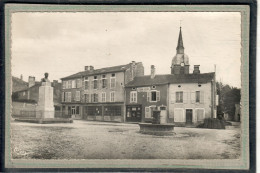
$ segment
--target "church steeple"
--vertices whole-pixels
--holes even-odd
[[[184,55],[184,50],[182,34],[182,29],[180,26],[179,36],[177,45],[176,50],[176,54],[173,58],[172,61],[171,70],[171,74],[189,74],[189,58],[185,53]]]
[[[184,49],[182,36],[181,27],[180,28],[179,36],[178,40],[178,44],[176,50],[177,50],[177,54],[184,54]]]

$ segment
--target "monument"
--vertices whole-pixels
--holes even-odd
[[[48,78],[48,73],[44,73],[45,77],[41,80],[41,85],[39,88],[39,93],[38,104],[36,108],[36,118],[42,118],[40,119],[50,118],[54,118],[54,111],[53,94],[53,88],[51,85],[51,83]]]

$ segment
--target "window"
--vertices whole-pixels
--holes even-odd
[[[105,110],[104,115],[107,116],[121,116],[121,106],[105,106],[104,109]]]
[[[130,103],[137,103],[137,91],[131,91],[130,94]]]
[[[89,81],[84,81],[85,85],[85,90],[88,90],[89,88]]]
[[[67,96],[67,97],[66,101],[69,102],[71,102],[71,92],[66,92]]]
[[[199,103],[200,101],[200,91],[196,91],[196,103]]]
[[[155,102],[160,101],[160,91],[148,91],[147,94],[147,101],[150,102]]]
[[[68,88],[72,88],[72,81],[70,79],[68,82]]]
[[[65,102],[65,96],[66,98],[65,93],[65,92],[62,92],[62,102]]]
[[[96,89],[98,88],[98,81],[97,76],[94,76],[94,84],[93,88]]]
[[[76,82],[77,80],[76,86],[77,88],[81,88],[82,86],[82,84],[81,79],[77,79]]]
[[[65,81],[65,88],[67,89],[69,86],[69,81]]]
[[[76,80],[72,80],[72,88],[76,88]]]
[[[182,91],[180,92],[176,92],[176,103],[183,103],[183,92]]]
[[[87,114],[87,115],[92,116],[97,116],[102,115],[102,107],[100,106],[87,106],[87,112],[86,110]]]
[[[91,102],[98,102],[98,94],[96,93],[92,94],[91,95]]]
[[[145,118],[151,118],[151,111],[150,107],[145,107]]]
[[[80,101],[80,91],[76,91],[76,101]]]
[[[106,75],[102,75],[102,88],[106,88],[107,86],[107,84]]]
[[[106,102],[106,93],[104,91],[101,96],[102,96],[101,100],[103,101],[101,102]]]
[[[62,81],[62,88],[65,89],[66,87],[66,82],[64,81]]]
[[[84,100],[87,104],[89,101],[89,94],[84,94]]]
[[[115,74],[112,74],[110,80],[110,88],[115,88],[116,86],[116,81]]]
[[[110,101],[113,102],[115,101],[115,92],[110,92]]]

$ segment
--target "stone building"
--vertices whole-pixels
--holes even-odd
[[[31,76],[28,77],[28,82],[23,81],[20,77],[19,81],[18,78],[13,77],[13,84],[12,84],[14,91],[12,94],[12,100],[13,114],[17,115],[21,114],[21,111],[31,111],[35,114],[35,108],[38,102],[39,96],[39,87],[41,86],[41,82],[35,81],[35,77]],[[61,110],[61,83],[57,83],[59,82],[57,80],[53,80],[51,84],[54,89],[53,92],[53,99],[56,112]]]
[[[175,123],[184,124],[194,124],[201,123],[206,118],[216,118],[216,91],[215,72],[209,73],[200,73],[199,65],[194,65],[193,73],[188,73],[190,72],[189,68],[190,66],[189,61],[189,57],[184,53],[184,49],[181,28],[180,29],[178,43],[176,50],[176,54],[173,58],[171,68],[171,73],[173,76],[169,86],[169,119],[173,119]]]
[[[152,113],[153,110],[161,110],[161,116],[165,117],[165,123],[174,123],[178,125],[195,125],[201,123],[206,118],[216,118],[216,100],[215,73],[200,73],[199,65],[194,65],[194,69],[192,73],[190,73],[189,57],[184,52],[184,48],[181,27],[180,30],[176,51],[176,55],[173,57],[171,67],[171,74],[159,75],[155,75],[155,67],[151,65],[151,75],[139,76],[134,78],[134,80],[128,83],[125,88],[126,92],[126,121],[147,122],[151,121]]]
[[[61,79],[63,84],[62,91],[62,110],[64,114],[70,117],[78,119],[82,119],[102,121],[114,121],[123,122],[125,113],[125,94],[124,90],[125,84],[131,81],[134,77],[144,75],[144,68],[141,62],[132,61],[131,63],[125,65],[96,69],[92,66],[85,66],[84,71],[65,77]]]

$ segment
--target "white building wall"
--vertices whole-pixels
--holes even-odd
[[[178,122],[185,123],[186,121],[186,109],[191,109],[192,111],[192,121],[193,123],[197,123],[198,121],[202,121],[206,118],[210,118],[211,116],[211,108],[212,104],[211,97],[212,99],[211,88],[211,84],[210,82],[205,84],[200,84],[201,86],[198,85],[198,83],[194,83],[190,84],[191,83],[183,84],[170,84],[169,87],[169,117],[170,119],[174,119],[174,122]],[[176,100],[176,92],[183,92],[183,102],[181,103],[177,103]],[[200,99],[200,103],[196,103],[196,91],[200,91],[201,95]]]

